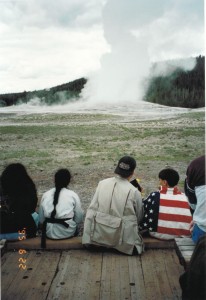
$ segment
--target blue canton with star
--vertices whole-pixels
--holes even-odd
[[[140,231],[145,230],[156,232],[157,230],[158,219],[159,211],[160,197],[160,193],[158,192],[152,192],[144,201],[143,199],[144,211],[144,216],[142,220],[139,225],[139,229]]]

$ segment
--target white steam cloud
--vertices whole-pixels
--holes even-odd
[[[184,71],[188,71],[193,69],[195,67],[196,63],[196,59],[192,57],[185,59],[179,59],[164,61],[158,62],[153,64],[150,70],[150,75],[153,76],[168,76],[172,74],[175,70],[179,68]]]
[[[88,81],[82,92],[82,96],[83,100],[87,100],[91,103],[109,103],[132,102],[141,100],[144,94],[145,83],[150,71],[151,64],[156,61],[163,61],[167,60],[166,64],[162,63],[152,71],[164,75],[173,71],[177,66],[187,70],[193,69],[196,59],[184,60],[180,58],[189,57],[194,57],[202,53],[204,42],[204,0],[157,0],[153,1],[149,0],[108,0],[104,7],[102,16],[103,22],[104,36],[110,47],[110,52],[103,55],[101,59],[101,66],[99,70],[89,76]],[[175,62],[168,62],[172,59],[180,59]]]

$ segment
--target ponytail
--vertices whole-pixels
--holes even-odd
[[[61,169],[57,171],[55,175],[55,187],[56,189],[54,194],[54,198],[53,202],[54,208],[51,214],[51,218],[54,218],[56,214],[56,206],[58,203],[59,195],[62,188],[66,188],[69,184],[70,183],[71,175],[68,169]]]

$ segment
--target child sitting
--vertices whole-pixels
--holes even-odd
[[[42,197],[39,209],[39,220],[42,225],[42,242],[41,244],[44,249],[46,246],[46,236],[51,239],[63,239],[72,237],[78,234],[78,224],[83,221],[83,212],[81,207],[81,203],[78,195],[73,191],[67,188],[70,182],[71,175],[68,169],[59,169],[55,174],[55,187],[44,193]]]
[[[188,202],[185,194],[179,191],[176,185],[178,184],[179,180],[179,176],[178,172],[170,168],[161,170],[159,174],[160,190],[153,192],[143,201],[144,205],[144,216],[139,226],[140,231],[149,231],[150,236],[166,240],[173,239],[177,237],[190,236],[190,225],[192,218]]]

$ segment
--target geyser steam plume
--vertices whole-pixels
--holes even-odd
[[[134,102],[142,99],[145,91],[146,82],[152,62],[178,58],[184,58],[201,54],[204,44],[204,17],[203,13],[204,9],[204,0],[153,0],[131,0],[127,1],[123,0],[107,0],[103,10],[102,16],[104,32],[104,36],[110,47],[110,52],[103,55],[101,59],[101,68],[95,73],[89,75],[88,81],[82,92],[82,98],[87,100],[91,103],[105,103]],[[194,61],[186,67],[184,62],[184,69],[190,69],[194,67]],[[196,35],[198,26],[199,37]]]

